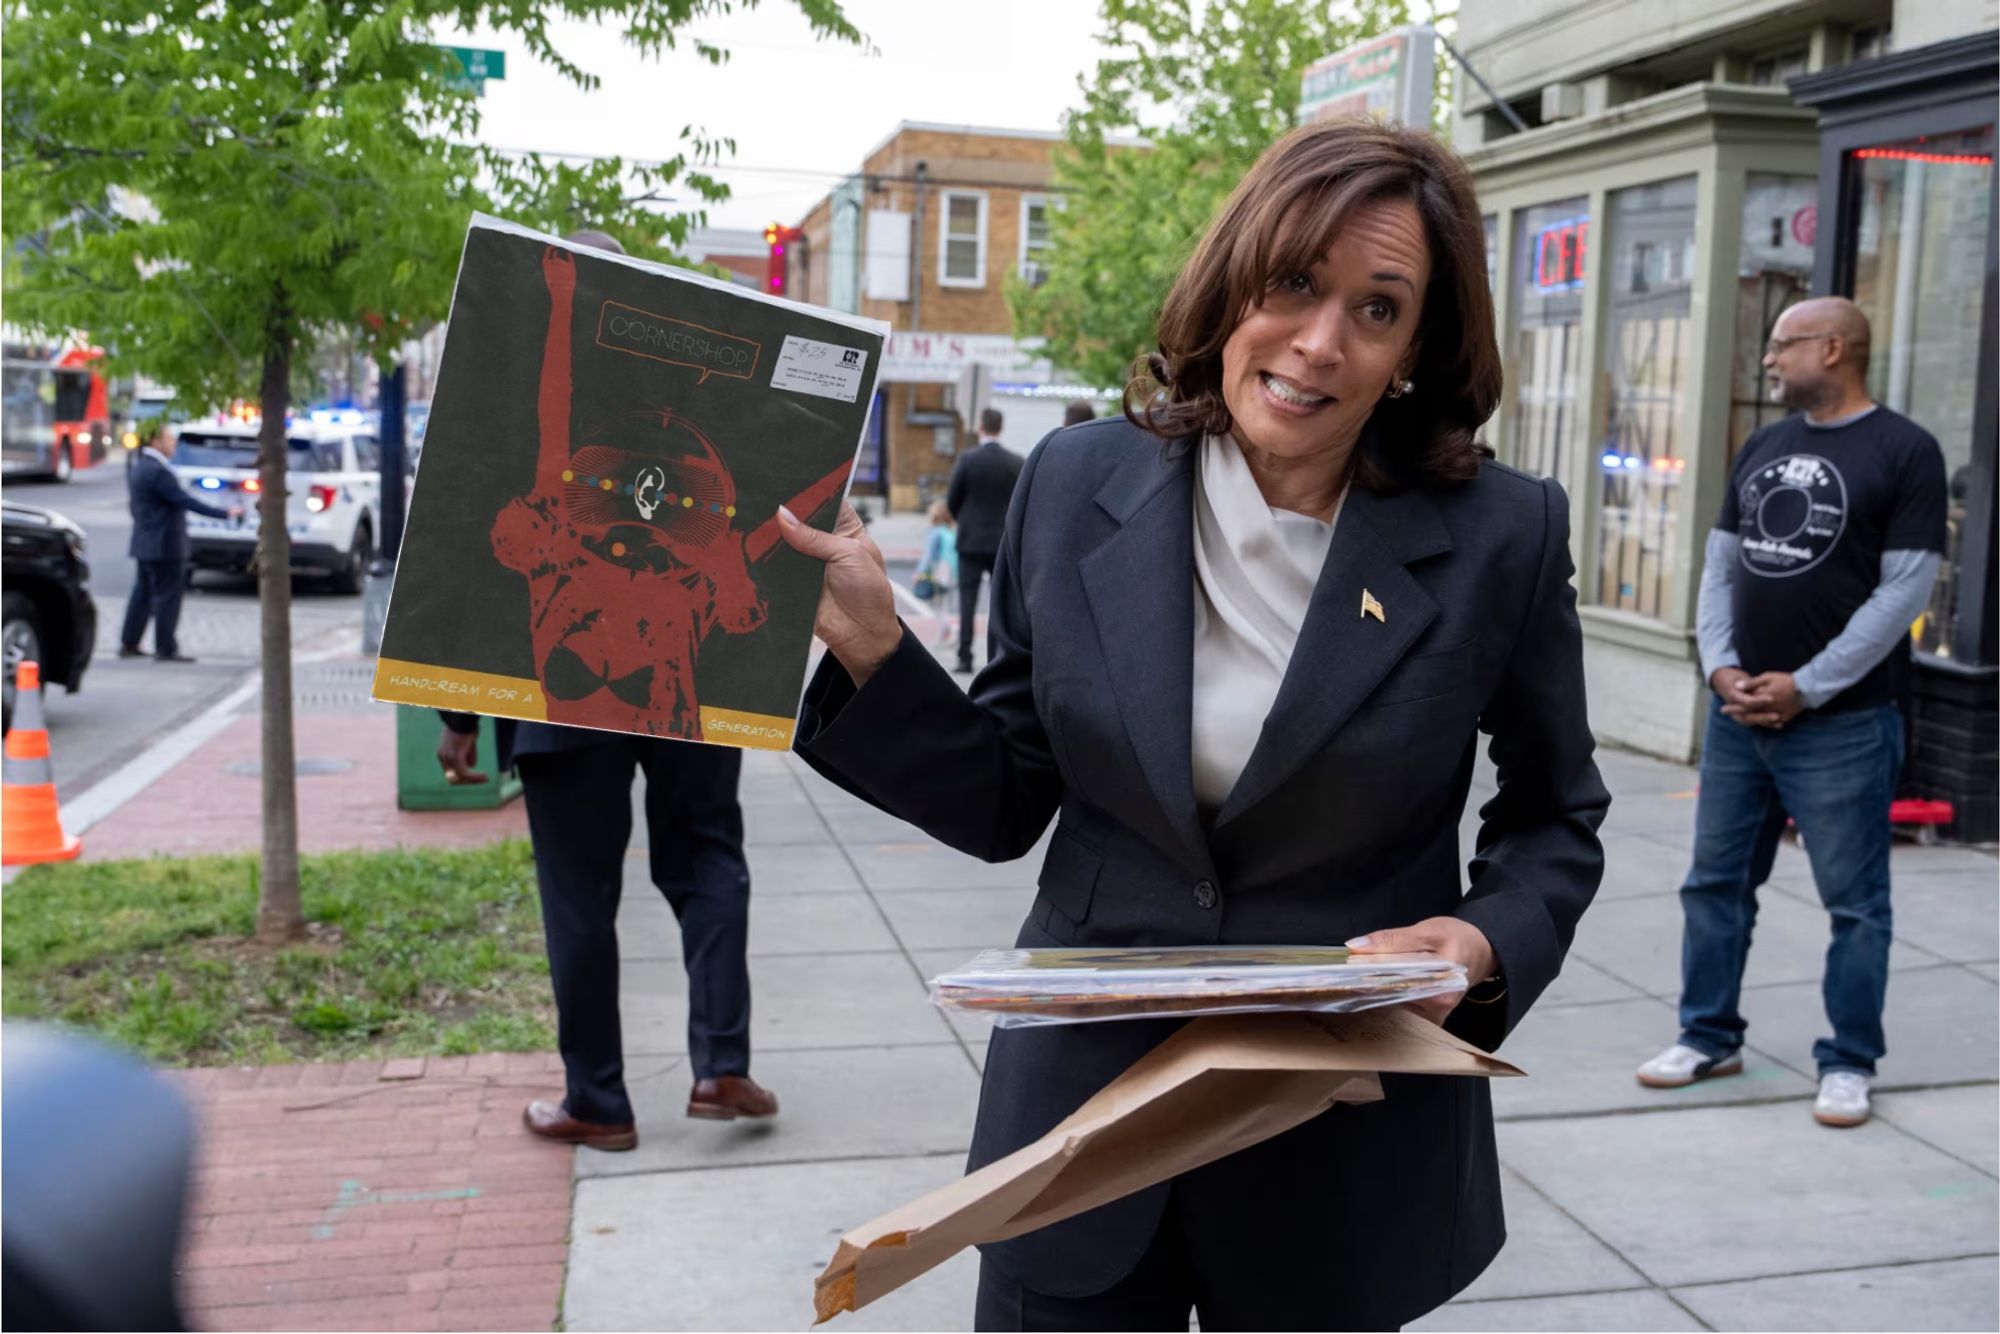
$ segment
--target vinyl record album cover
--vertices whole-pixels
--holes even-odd
[[[377,700],[770,750],[789,748],[805,676],[823,567],[783,543],[775,513],[781,504],[815,528],[832,529],[864,433],[888,328],[884,323],[803,305],[678,270],[582,247],[480,215],[469,229],[373,688]]]

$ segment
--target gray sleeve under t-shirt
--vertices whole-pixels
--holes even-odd
[[[1935,551],[1893,550],[1882,553],[1878,585],[1837,636],[1792,675],[1802,700],[1808,708],[1819,708],[1864,677],[1888,655],[1926,605],[1942,558]],[[1740,665],[1733,644],[1731,584],[1736,572],[1740,542],[1739,535],[1715,529],[1708,534],[1697,606],[1697,644],[1705,683],[1721,668]]]

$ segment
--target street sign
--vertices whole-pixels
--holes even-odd
[[[1430,126],[1436,59],[1436,33],[1426,25],[1409,25],[1321,58],[1304,70],[1299,115],[1300,123],[1343,115],[1365,115],[1421,128]]]
[[[437,48],[451,58],[447,68],[447,78],[455,84],[471,88],[476,93],[483,94],[486,80],[505,80],[505,51],[449,46]]]

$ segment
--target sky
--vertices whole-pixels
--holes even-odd
[[[486,84],[479,139],[497,147],[658,159],[674,155],[684,124],[735,140],[736,154],[713,173],[730,184],[734,198],[709,208],[709,226],[760,229],[770,222],[795,223],[902,120],[1056,131],[1064,111],[1081,102],[1077,78],[1097,61],[1096,3],[1085,0],[844,0],[848,17],[869,37],[874,53],[813,37],[804,17],[786,0],[766,0],[758,9],[692,25],[688,30],[732,51],[727,64],[713,68],[686,48],[655,60],[642,59],[611,29],[571,21],[551,25],[558,50],[603,81],[588,94],[529,57],[518,41],[488,32],[439,36],[446,43],[505,50],[507,78]],[[691,209],[700,202],[688,192],[675,201]]]

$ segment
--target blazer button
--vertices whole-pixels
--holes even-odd
[[[1216,907],[1218,900],[1218,894],[1214,885],[1209,881],[1204,879],[1198,882],[1194,889],[1194,898],[1199,908],[1206,910],[1210,910]]]

